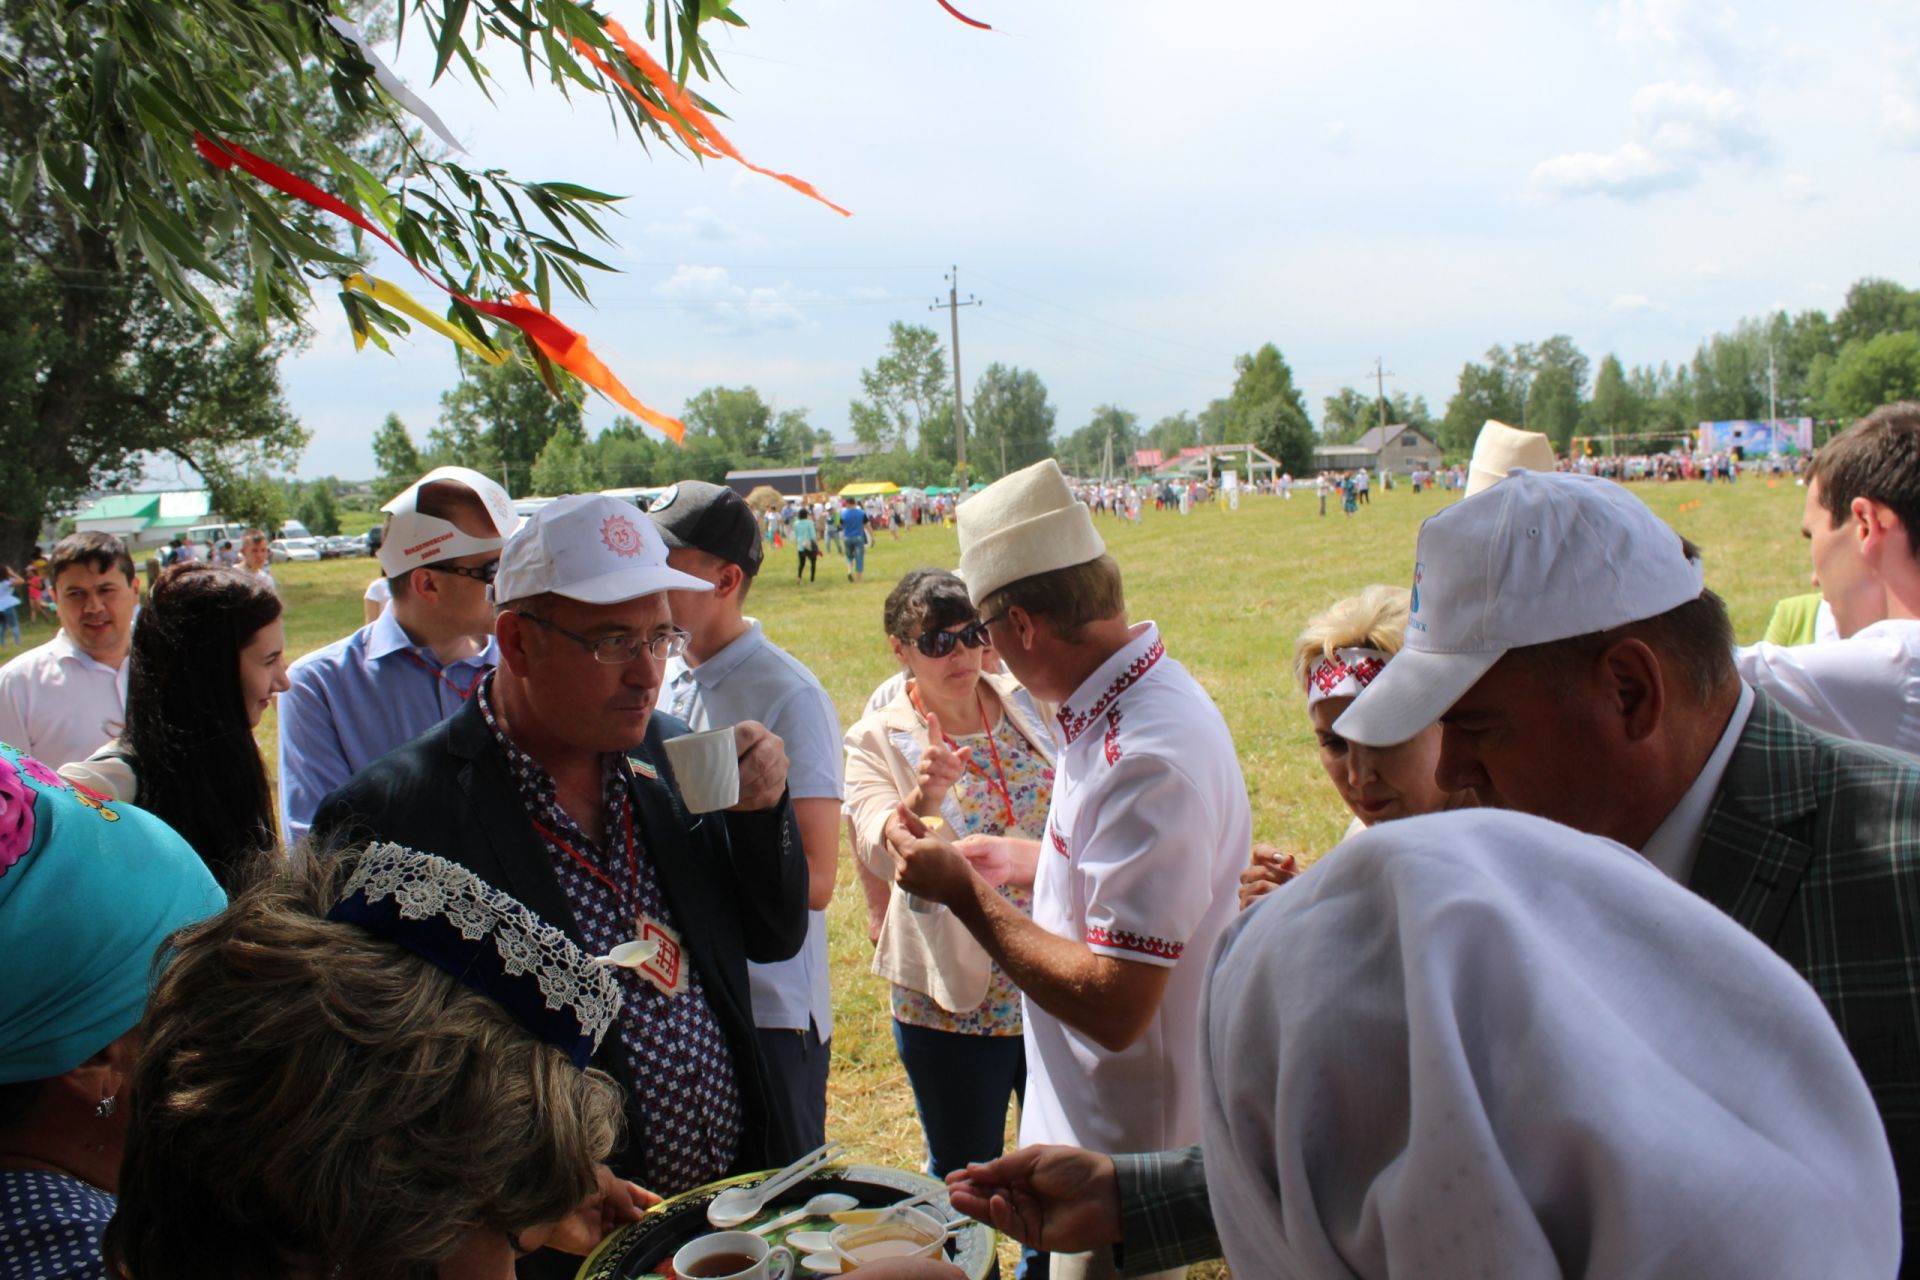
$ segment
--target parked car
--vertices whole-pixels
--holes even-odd
[[[270,543],[270,560],[275,562],[286,561],[319,561],[323,556],[314,538],[301,538],[279,539]]]

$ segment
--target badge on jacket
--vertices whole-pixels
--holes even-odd
[[[677,996],[686,993],[689,985],[684,948],[679,934],[670,927],[641,913],[635,920],[635,939],[641,942],[655,941],[659,946],[650,959],[638,967],[637,972],[663,994]]]

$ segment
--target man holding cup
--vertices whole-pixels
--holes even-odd
[[[739,800],[724,813],[691,813],[662,745],[688,728],[655,708],[666,664],[688,641],[671,617],[667,591],[706,592],[711,584],[668,567],[666,549],[650,521],[624,502],[599,496],[570,496],[547,505],[506,543],[494,589],[500,667],[451,718],[369,766],[321,805],[316,832],[395,841],[459,862],[516,897],[598,956],[632,940],[653,946],[651,959],[618,972],[625,1003],[596,1063],[627,1086],[627,1146],[610,1162],[620,1174],[667,1195],[734,1172],[777,1166],[793,1157],[771,1129],[767,1069],[754,1034],[745,966],[792,956],[806,936],[807,866],[786,794],[787,760],[779,738],[751,720],[733,726]]]
[[[765,554],[757,519],[742,497],[724,485],[682,480],[650,504],[648,515],[668,548],[668,564],[711,588],[670,594],[673,617],[690,635],[684,654],[668,661],[663,700],[674,715],[703,732],[749,720],[762,722],[781,738],[789,760],[788,784],[808,867],[809,934],[799,953],[787,960],[749,966],[754,1023],[773,1074],[775,1120],[790,1147],[807,1151],[824,1143],[832,1018],[825,911],[833,896],[840,845],[842,753],[839,715],[821,683],[807,668],[767,638],[758,621],[744,615],[744,603]]]
[[[1252,841],[1249,803],[1230,733],[1207,692],[1168,654],[1154,623],[1129,623],[1118,567],[1053,459],[1004,477],[957,509],[962,576],[1005,666],[1037,698],[1057,705],[1060,754],[1045,838],[1038,849],[1033,916],[1030,920],[982,879],[952,845],[929,833],[904,807],[886,829],[902,889],[948,906],[1024,993],[1028,1070],[1019,1140],[1115,1150],[1158,1150],[1197,1142],[1200,1126],[1199,1002],[1208,953],[1235,912],[1237,879]],[[1052,1257],[1053,1279],[1113,1276],[1112,1259],[1101,1253]]]

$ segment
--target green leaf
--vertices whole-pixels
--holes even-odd
[[[437,82],[445,72],[456,51],[466,54],[463,32],[470,0],[452,0],[443,14],[436,42],[436,62],[431,82]]]
[[[573,183],[552,181],[527,184],[529,187],[554,194],[568,199],[598,204],[612,204],[626,199],[628,197],[608,194]]]

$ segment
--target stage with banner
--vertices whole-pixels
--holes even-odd
[[[1764,420],[1734,420],[1699,423],[1699,447],[1705,453],[1719,453],[1731,449],[1740,450],[1745,458],[1765,457],[1776,453],[1787,456],[1811,454],[1813,447],[1813,419],[1805,417],[1794,419]]]

